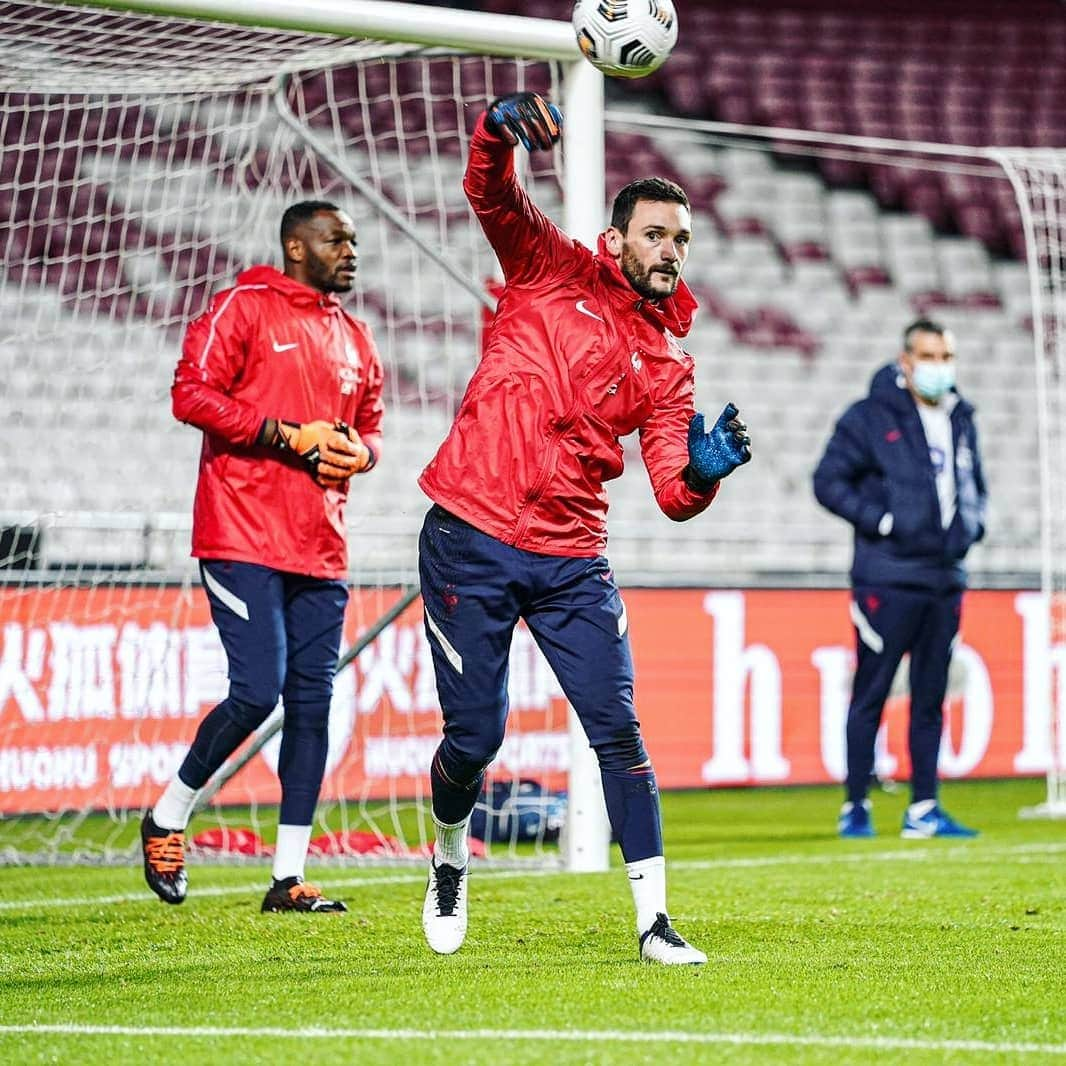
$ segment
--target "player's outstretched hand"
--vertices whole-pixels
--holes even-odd
[[[751,459],[751,440],[746,425],[739,417],[738,407],[728,402],[709,432],[705,432],[704,416],[700,413],[695,414],[689,423],[688,434],[689,467],[687,471],[689,484],[707,491],[714,484]]]
[[[563,116],[557,107],[533,92],[521,92],[497,98],[488,108],[486,114],[486,127],[513,147],[520,143],[529,151],[550,149],[560,138],[563,124]]]
[[[282,450],[290,450],[303,459],[318,483],[324,486],[336,486],[370,465],[370,453],[357,434],[343,423],[317,420],[301,424],[279,421],[273,443]]]

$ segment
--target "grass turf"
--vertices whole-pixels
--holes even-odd
[[[1041,799],[1040,781],[951,784],[945,803],[958,818],[984,830],[976,841],[900,841],[902,794],[875,796],[875,822],[882,835],[870,842],[835,839],[838,790],[804,789],[684,793],[664,796],[671,908],[677,926],[711,961],[702,970],[639,966],[627,887],[619,871],[583,876],[475,869],[471,882],[471,930],[463,951],[449,958],[433,957],[420,938],[423,873],[417,869],[319,869],[310,875],[352,908],[345,916],[259,915],[268,868],[191,866],[191,895],[183,907],[165,907],[146,892],[138,868],[8,868],[0,871],[0,1062],[274,1063],[298,1056],[319,1063],[652,1063],[848,1063],[876,1057],[880,1063],[1066,1062],[1066,823],[1018,821],[1017,808]],[[126,1027],[115,1033],[21,1031],[27,1025]],[[181,1032],[150,1035],[136,1030],[169,1027]],[[363,1031],[319,1036],[306,1029]],[[446,1039],[426,1039],[432,1029],[454,1033]],[[241,1029],[230,1036],[201,1030]]]

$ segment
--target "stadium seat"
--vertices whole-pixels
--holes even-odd
[[[994,436],[1032,407],[1032,388],[1008,387],[1005,371],[1033,365],[1028,282],[1024,264],[994,257],[1023,250],[1013,194],[1006,182],[955,174],[917,180],[913,171],[843,158],[805,167],[747,148],[671,144],[670,136],[611,130],[607,147],[611,183],[620,185],[638,169],[672,174],[688,188],[697,218],[688,275],[704,306],[686,345],[700,363],[698,402],[709,414],[736,397],[756,437],[759,461],[745,471],[746,491],[723,491],[715,521],[676,526],[659,516],[634,442],[625,442],[631,460],[624,477],[612,485],[612,558],[619,567],[659,566],[698,582],[738,567],[846,569],[847,530],[821,515],[809,496],[809,475],[834,418],[898,350],[900,325],[920,310],[945,318],[959,333],[960,380],[980,403],[986,436]],[[0,410],[15,425],[42,424],[55,413],[55,375],[67,370],[78,386],[60,398],[71,426],[90,425],[102,396],[138,398],[115,409],[115,437],[152,440],[154,445],[126,466],[92,451],[93,476],[72,480],[57,457],[39,484],[17,465],[6,505],[40,510],[114,508],[187,516],[198,437],[171,421],[165,398],[181,321],[205,302],[208,280],[271,254],[272,232],[242,227],[241,181],[253,183],[268,161],[248,144],[249,172],[221,171],[191,119],[182,128],[179,142],[194,163],[177,192],[181,207],[161,216],[157,177],[133,144],[143,113],[99,108],[80,117],[119,138],[107,165],[134,176],[128,203],[114,204],[107,173],[72,169],[69,153],[0,151],[0,211],[14,222],[0,238],[5,260],[26,278],[47,279],[40,300],[0,306],[4,326],[27,314],[50,341],[48,356],[27,367],[0,341],[0,370],[6,387]],[[654,85],[664,107],[683,115],[814,123],[825,129],[884,135],[1021,137],[1061,146],[1066,123],[1062,82],[1032,76],[1047,51],[1041,36],[995,44],[926,15],[914,4],[905,20],[861,9],[843,12],[700,6],[684,13],[686,29],[667,71]],[[432,281],[418,254],[399,241],[394,253],[416,285],[386,295],[366,285],[357,305],[371,323],[405,322],[391,356],[398,398],[387,425],[403,491],[367,481],[366,506],[351,521],[393,531],[391,542],[368,538],[379,558],[408,566],[425,502],[413,478],[448,430],[448,411],[432,399],[456,390],[476,363],[475,330],[444,324],[446,308],[468,298]],[[460,160],[447,136],[433,166],[402,166],[396,142],[380,144],[375,162],[388,193],[433,234],[435,187],[445,188],[444,208],[453,224],[468,222],[451,253],[461,259],[478,238],[460,189]],[[1034,543],[1030,517],[1036,464],[992,462],[997,491],[1004,493],[982,565],[1018,567],[1018,546]],[[109,358],[119,345],[102,320],[86,326],[84,297],[89,282],[108,285],[111,304],[138,308],[144,328],[135,347],[159,363],[154,372]],[[55,558],[120,557],[133,543],[59,533]],[[52,214],[11,190],[35,169],[58,178],[66,193]],[[364,101],[371,114],[392,113],[388,66],[362,67]],[[486,101],[485,64],[463,63],[461,80],[468,118]],[[410,129],[426,114],[440,131],[458,128],[456,106],[440,100],[407,110]],[[149,255],[133,219],[153,216],[160,253]],[[326,103],[324,78],[301,80],[305,107]],[[363,109],[353,106],[340,112],[348,134],[363,135]],[[990,59],[1017,45],[1002,79],[986,77]],[[383,250],[370,226],[360,237],[365,262]],[[31,108],[26,121],[40,135],[56,120]],[[541,1],[524,12],[559,14],[567,5]],[[558,192],[537,187],[537,200],[558,210]],[[430,88],[441,96],[452,89],[432,73]],[[784,542],[781,530],[802,531],[802,543]],[[531,172],[536,185],[545,174],[540,159]],[[69,267],[78,256],[86,260],[85,275]],[[405,148],[425,153],[428,144],[413,140]]]

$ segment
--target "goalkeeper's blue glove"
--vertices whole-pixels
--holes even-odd
[[[688,431],[688,445],[689,463],[682,475],[686,484],[696,492],[705,493],[737,467],[751,460],[750,438],[746,425],[739,417],[738,409],[733,403],[728,403],[709,432],[704,432],[704,416],[700,413],[695,414],[690,421]]]
[[[560,138],[564,118],[558,108],[534,92],[522,92],[501,97],[494,101],[487,110],[485,124],[490,131],[512,146],[520,143],[529,151],[550,149]]]

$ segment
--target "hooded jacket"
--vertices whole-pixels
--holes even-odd
[[[189,325],[172,387],[173,416],[204,431],[193,517],[193,556],[200,558],[254,563],[289,572],[330,579],[347,577],[347,550],[343,515],[349,487],[321,489],[298,456],[254,444],[266,417],[298,422],[341,419],[357,431],[377,459],[381,454],[382,366],[369,327],[343,310],[335,295],[325,295],[268,266],[256,266],[240,274],[235,287],[216,293],[206,312]]]
[[[854,555],[851,578],[855,586],[895,586],[946,592],[966,587],[964,559],[971,545],[983,538],[987,492],[982,470],[973,407],[954,391],[956,401],[950,414],[953,442],[957,508],[949,528],[943,529],[933,464],[917,407],[896,364],[889,364],[873,375],[869,396],[848,408],[839,420],[814,475],[814,490],[819,503],[854,526]],[[886,512],[894,515],[891,533],[881,536],[878,526]]]
[[[532,552],[575,557],[602,555],[606,548],[608,500],[605,485],[624,470],[621,437],[639,430],[641,452],[660,509],[679,522],[704,511],[718,490],[697,494],[681,478],[688,461],[686,428],[694,412],[694,363],[676,339],[687,335],[697,304],[683,281],[674,296],[661,301],[643,300],[631,287],[600,238],[599,255],[567,236],[534,205],[516,179],[512,149],[485,129],[483,118],[473,135],[464,189],[504,272],[505,284],[481,357],[447,437],[419,480],[422,489],[438,504],[494,538]]]

